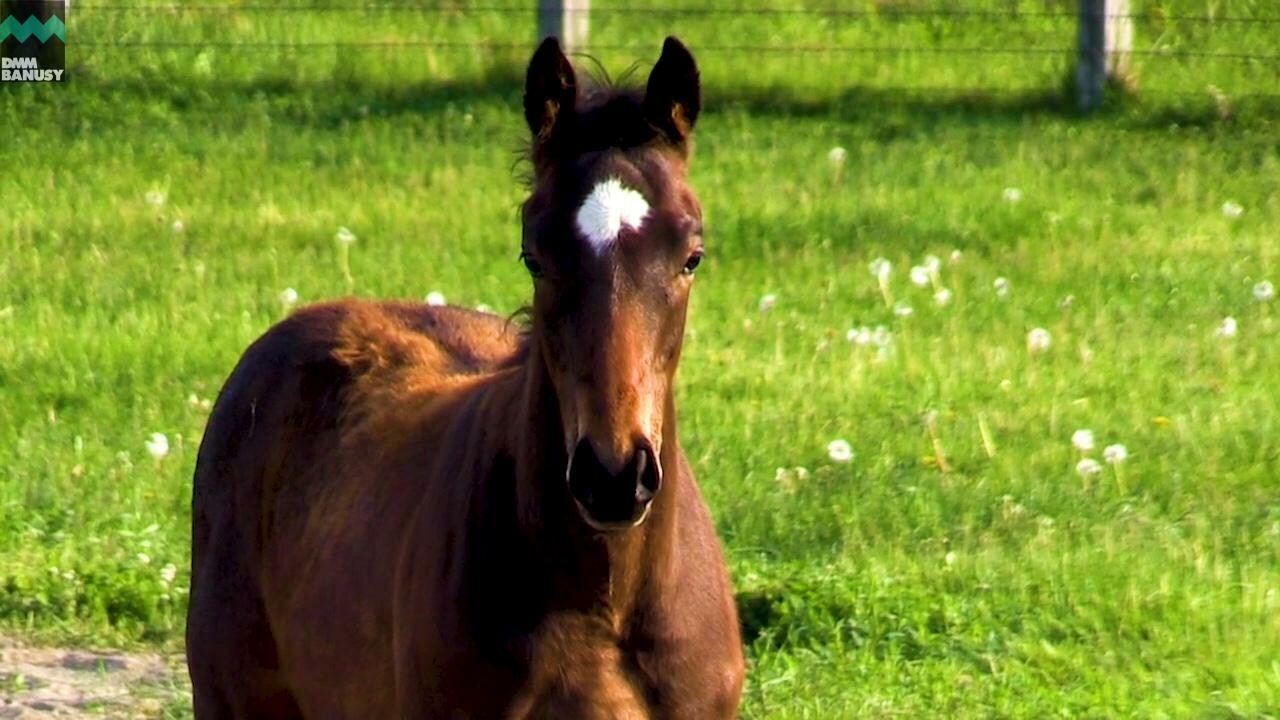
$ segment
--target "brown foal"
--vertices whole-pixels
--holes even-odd
[[[685,176],[700,99],[698,68],[685,46],[669,38],[643,92],[585,88],[555,40],[544,41],[529,64],[524,109],[533,137],[534,186],[523,208],[522,258],[533,278],[532,323],[526,331],[492,315],[455,308],[348,300],[304,308],[269,331],[246,352],[220,394],[199,451],[193,503],[193,562],[187,648],[197,718],[555,718],[735,718],[745,671],[733,596],[714,527],[677,438],[673,387],[694,271],[702,255],[701,210]]]

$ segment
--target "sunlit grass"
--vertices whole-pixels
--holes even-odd
[[[1104,116],[1082,121],[1051,96],[957,100],[828,90],[793,99],[717,89],[716,77],[753,83],[712,53],[702,57],[713,101],[701,122],[692,179],[705,205],[708,259],[700,269],[679,388],[682,438],[726,542],[751,647],[746,717],[1257,716],[1280,710],[1280,421],[1277,416],[1280,358],[1277,117],[1263,106],[1224,121],[1215,106],[1141,97]],[[47,641],[178,645],[185,610],[191,469],[211,401],[242,349],[294,306],[347,294],[486,305],[505,315],[527,301],[528,282],[519,262],[519,72],[461,68],[457,85],[414,84],[372,64],[347,77],[317,65],[292,82],[190,77],[190,52],[175,82],[130,84],[109,76],[144,71],[106,65],[54,92],[5,88],[0,259],[0,623]],[[282,70],[238,57],[223,68],[246,77]],[[953,82],[962,69],[936,66],[926,82]],[[770,83],[788,77],[782,62],[761,66]],[[300,29],[333,29],[311,18]]]

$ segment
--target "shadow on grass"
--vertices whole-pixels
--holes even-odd
[[[519,107],[524,75],[516,66],[498,65],[463,81],[392,82],[346,77],[317,81],[267,74],[253,78],[171,78],[152,75],[123,79],[78,77],[60,93],[42,93],[20,85],[0,86],[0,97],[32,110],[45,106],[54,122],[77,123],[86,120],[103,125],[130,124],[146,118],[167,115],[198,117],[208,115],[224,122],[266,117],[273,121],[321,128],[336,127],[361,117],[431,116],[461,107],[493,105]],[[1031,89],[947,90],[910,90],[856,86],[844,88],[769,86],[731,87],[707,87],[704,105],[709,112],[737,111],[765,117],[826,119],[875,127],[874,137],[885,139],[942,125],[1007,126],[1038,120],[1087,123],[1105,121],[1127,130],[1163,130],[1172,125],[1203,128],[1229,125],[1246,117],[1280,121],[1280,96],[1247,96],[1227,104],[1209,95],[1124,95],[1093,116],[1081,116],[1066,86]]]

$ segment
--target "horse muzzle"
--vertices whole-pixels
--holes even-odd
[[[650,442],[642,440],[636,443],[630,456],[616,472],[603,462],[588,439],[581,438],[570,457],[566,475],[570,492],[584,521],[594,529],[607,531],[628,529],[637,526],[646,519],[653,501],[661,486],[661,467]]]

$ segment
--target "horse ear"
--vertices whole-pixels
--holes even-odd
[[[526,86],[523,102],[526,120],[535,140],[535,145],[540,146],[551,137],[560,119],[572,114],[575,105],[577,90],[575,73],[568,59],[561,50],[558,40],[554,37],[548,37],[540,45],[532,57],[527,71]]]
[[[649,122],[667,135],[672,142],[678,144],[684,143],[692,133],[700,108],[700,85],[699,72],[693,56],[681,41],[672,36],[665,39],[661,56],[651,72],[648,82],[644,102],[644,109]]]

